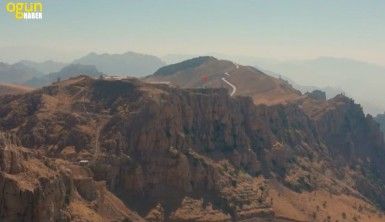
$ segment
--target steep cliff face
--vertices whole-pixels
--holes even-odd
[[[1,192],[0,199],[0,221],[77,221],[86,219],[90,221],[131,220],[139,221],[142,220],[139,216],[127,209],[124,204],[106,189],[104,184],[99,184],[92,179],[92,174],[85,169],[65,161],[48,158],[42,155],[43,153],[21,147],[17,137],[11,134],[5,133],[0,133],[0,188]]]
[[[353,100],[341,95],[339,95],[327,102],[304,102],[304,108],[311,117],[315,120],[319,134],[322,138],[328,150],[329,155],[333,157],[333,164],[338,168],[348,167],[353,173],[355,177],[355,187],[362,193],[379,204],[383,208],[385,205],[384,198],[385,164],[384,140],[379,126],[370,115],[365,116],[360,105],[355,104]]]
[[[365,117],[359,107],[345,97],[338,97],[330,101],[305,99],[294,104],[268,106],[262,105],[256,106],[250,98],[243,97],[231,98],[225,89],[194,89],[184,90],[160,84],[148,84],[135,80],[94,80],[87,77],[79,77],[55,84],[25,95],[0,97],[0,128],[4,131],[13,132],[20,140],[20,145],[55,159],[55,166],[65,166],[76,173],[86,171],[79,179],[73,179],[76,192],[81,198],[77,200],[84,204],[100,199],[100,191],[84,188],[95,187],[105,181],[107,188],[125,203],[125,205],[150,221],[224,221],[257,218],[283,218],[304,221],[315,220],[321,221],[328,216],[326,211],[319,211],[316,220],[312,214],[321,203],[315,204],[322,197],[307,205],[314,207],[305,212],[300,211],[299,201],[291,201],[293,216],[281,207],[289,205],[281,201],[307,194],[316,196],[314,192],[330,194],[331,201],[359,213],[356,209],[336,197],[342,195],[366,206],[361,212],[362,220],[378,217],[373,202],[383,207],[382,185],[385,180],[381,172],[385,164],[381,160],[385,148],[378,130],[370,117]],[[69,204],[63,204],[57,209],[67,209]],[[128,213],[120,213],[118,218],[128,217]],[[106,215],[94,209],[95,215]]]

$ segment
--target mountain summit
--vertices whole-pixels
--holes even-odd
[[[154,76],[160,76],[171,75],[176,73],[185,71],[189,69],[193,69],[198,67],[203,64],[213,62],[217,62],[219,61],[215,58],[210,56],[201,56],[203,57],[198,57],[191,59],[178,63],[166,66],[159,69],[154,73]]]
[[[251,66],[242,66],[226,60],[219,60],[213,57],[207,56],[195,58],[163,67],[158,70],[152,75],[145,78],[145,81],[154,83],[158,82],[163,83],[167,83],[184,88],[224,88],[228,89],[230,94],[234,96],[249,96],[253,98],[255,104],[272,104],[285,103],[289,101],[295,100],[301,97],[301,93],[285,81],[281,79],[272,77]]]

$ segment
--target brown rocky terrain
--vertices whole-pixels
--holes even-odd
[[[107,190],[105,183],[94,181],[90,170],[64,160],[46,157],[41,151],[22,147],[17,137],[12,134],[0,133],[0,186],[1,190],[0,203],[0,217],[1,221],[91,221],[121,221],[128,220],[141,221],[142,219],[135,213],[131,211],[117,198]]]
[[[385,204],[384,182],[385,178],[385,145],[378,126],[371,117],[363,114],[361,107],[343,95],[327,101],[301,96],[284,104],[256,105],[256,98],[237,96],[232,98],[225,89],[206,88],[184,89],[163,84],[145,83],[138,80],[97,80],[82,76],[64,81],[21,95],[8,95],[0,97],[0,128],[2,137],[0,149],[0,220],[9,221],[258,221],[383,221],[382,214]]]
[[[16,94],[25,93],[33,90],[33,88],[27,86],[11,84],[0,84],[0,95],[11,94]]]
[[[256,104],[273,104],[286,103],[299,98],[301,93],[284,80],[272,77],[251,66],[242,66],[226,60],[219,60],[213,57],[206,56],[195,58],[179,63],[163,67],[152,75],[143,79],[146,81],[152,83],[162,82],[171,84],[183,88],[227,88],[231,93],[233,89],[230,84],[237,88],[234,92],[234,96],[250,96]]]

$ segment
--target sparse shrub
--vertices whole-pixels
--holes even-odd
[[[326,209],[327,203],[325,200],[322,205],[324,209],[325,207]]]
[[[358,210],[360,212],[362,212],[363,208],[361,205],[359,205]]]
[[[237,181],[235,180],[231,180],[231,183],[233,187],[236,187],[237,185]]]
[[[226,162],[223,166],[224,170],[227,172],[229,170],[228,167],[227,163]]]
[[[345,219],[347,218],[346,213],[344,211],[342,214],[342,218]]]

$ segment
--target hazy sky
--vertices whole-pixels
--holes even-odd
[[[212,52],[235,55],[275,58],[301,59],[322,56],[344,57],[373,62],[385,65],[385,1],[381,0],[262,0],[105,0],[44,0],[44,18],[40,21],[16,21],[13,16],[5,11],[6,1],[0,0],[0,49],[1,59],[8,57],[11,61],[19,56],[30,57],[34,56],[37,60],[50,57],[67,60],[91,51],[100,52],[123,52],[128,50],[158,55],[173,54],[206,54]]]

